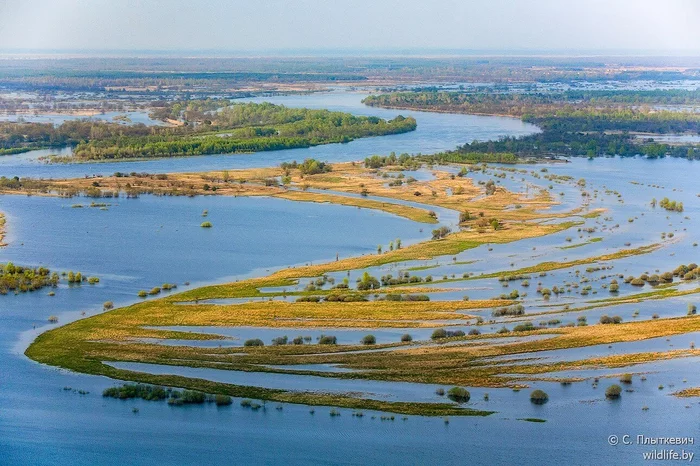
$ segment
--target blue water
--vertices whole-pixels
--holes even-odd
[[[431,153],[454,149],[457,145],[474,140],[489,140],[508,135],[523,135],[539,131],[536,127],[513,118],[482,116],[442,114],[408,111],[400,111],[366,107],[360,103],[365,94],[336,92],[301,96],[286,96],[250,99],[254,101],[268,101],[293,107],[322,108],[384,118],[392,118],[400,114],[414,116],[418,124],[417,130],[408,133],[379,137],[358,139],[346,144],[332,144],[303,149],[282,150],[250,154],[215,155],[113,163],[57,164],[50,165],[37,161],[38,157],[53,153],[66,153],[58,151],[36,151],[11,157],[0,157],[0,174],[7,176],[26,176],[50,178],[79,177],[96,174],[110,175],[117,171],[158,173],[171,172],[182,172],[276,166],[283,162],[300,161],[307,158],[336,162],[359,160],[375,154],[387,155],[393,151],[397,153]]]
[[[333,419],[324,406],[311,415],[308,407],[291,405],[254,412],[235,405],[229,407],[199,406],[174,408],[162,403],[102,399],[100,391],[116,382],[106,378],[71,373],[33,363],[22,355],[25,348],[48,324],[48,315],[57,315],[60,324],[101,311],[102,303],[109,300],[119,306],[137,302],[136,292],[166,283],[178,283],[178,289],[239,279],[292,265],[371,253],[398,236],[406,244],[427,238],[429,227],[387,214],[349,207],[299,203],[273,199],[211,197],[114,199],[107,211],[92,208],[74,209],[69,205],[89,200],[2,196],[0,210],[8,215],[8,246],[0,251],[0,262],[13,261],[100,276],[99,285],[57,289],[54,298],[41,291],[30,294],[0,297],[0,464],[272,464],[502,464],[640,464],[643,447],[609,447],[607,438],[610,434],[699,436],[697,400],[678,400],[656,386],[698,386],[696,361],[682,360],[654,365],[646,385],[616,403],[603,400],[604,381],[596,390],[585,382],[565,388],[555,383],[535,382],[550,394],[550,403],[537,407],[528,402],[529,391],[473,389],[469,406],[499,411],[490,417],[440,419],[412,417],[385,422],[367,411],[363,418],[352,417],[349,409]],[[588,219],[585,226],[621,225],[615,230],[590,234],[604,237],[605,241],[570,250],[560,250],[576,232],[567,232],[514,244],[484,246],[457,255],[457,261],[476,261],[468,265],[450,266],[451,257],[430,261],[442,264],[440,269],[417,272],[421,276],[489,272],[551,260],[571,259],[613,251],[629,240],[633,247],[660,240],[660,232],[675,231],[679,240],[654,253],[619,262],[611,273],[639,274],[649,269],[669,270],[682,262],[699,261],[691,244],[698,240],[697,163],[680,160],[603,159],[548,166],[550,172],[588,178],[590,189],[601,190],[591,207],[606,207],[614,220]],[[394,111],[362,107],[360,94],[334,93],[269,99],[279,103],[336,109],[387,117],[400,113],[416,115],[420,129],[412,133],[307,149],[244,155],[200,157],[114,164],[48,165],[32,162],[36,154],[0,157],[0,175],[59,177],[119,171],[181,171],[275,165],[282,161],[312,157],[332,161],[353,160],[391,151],[434,152],[471,140],[532,131],[532,127],[511,119]],[[684,201],[686,213],[674,214],[647,206],[652,197]],[[465,282],[486,296],[511,291],[494,280]],[[579,190],[558,183],[552,192],[566,191],[564,202],[570,207],[581,202]],[[664,315],[685,314],[685,299],[665,307]],[[394,264],[370,271],[377,276],[409,266]],[[604,193],[604,186],[621,191],[625,204]],[[545,284],[563,281],[568,271],[543,278]],[[513,177],[546,186],[548,181],[518,174]],[[200,228],[205,208],[213,229]],[[517,418],[542,417],[547,423],[527,423]],[[527,305],[540,303],[532,285]],[[641,318],[649,318],[654,303],[643,306]],[[432,386],[419,396],[433,399]],[[63,387],[90,391],[86,396]],[[645,185],[662,184],[665,190]]]

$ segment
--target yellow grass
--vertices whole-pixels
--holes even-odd
[[[6,246],[6,245],[3,241],[5,233],[5,229],[6,221],[4,214],[0,212],[0,247]]]

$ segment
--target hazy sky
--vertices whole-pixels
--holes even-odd
[[[156,49],[179,50],[211,49],[241,51],[303,49],[436,49],[525,50],[566,50],[570,51],[617,50],[700,51],[700,0],[0,0],[0,49]]]

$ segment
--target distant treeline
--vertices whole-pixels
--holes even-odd
[[[528,115],[541,116],[563,112],[570,113],[576,110],[614,109],[627,108],[631,106],[654,106],[669,105],[700,106],[700,90],[652,90],[648,91],[612,90],[572,90],[563,92],[528,93],[460,92],[431,91],[427,92],[400,92],[369,96],[363,100],[366,105],[384,107],[446,111],[457,113],[507,115],[520,117]]]
[[[37,58],[32,60],[7,58],[0,63],[0,87],[34,90],[104,90],[108,88],[127,88],[129,93],[150,92],[156,89],[164,89],[217,94],[221,91],[242,88],[251,83],[332,83],[337,81],[356,82],[379,79],[386,83],[412,81],[432,82],[497,83],[525,83],[598,81],[662,80],[666,81],[698,79],[700,75],[696,57],[504,57],[449,56],[443,57],[394,56],[339,56],[332,57],[193,57],[186,58],[168,57]]]
[[[506,137],[495,141],[467,143],[459,147],[457,152],[470,154],[477,153],[493,154],[497,153],[514,154],[519,157],[566,156],[581,156],[592,157],[610,155],[630,156],[641,155],[653,158],[666,156],[681,157],[692,159],[700,159],[700,146],[690,145],[674,145],[657,143],[650,139],[641,140],[629,134],[582,133],[578,132],[566,132],[546,130],[541,133],[520,137]]]
[[[103,91],[107,89],[131,88],[128,92],[136,94],[135,88],[147,88],[151,91],[165,89],[197,89],[199,93],[217,90],[230,89],[232,83],[282,83],[286,84],[303,82],[320,83],[330,83],[338,81],[351,82],[358,82],[366,80],[364,76],[340,72],[336,73],[311,72],[307,73],[283,72],[229,72],[187,71],[181,72],[159,71],[131,71],[65,70],[34,70],[28,71],[0,70],[0,87],[10,90],[55,91]]]
[[[36,123],[0,123],[0,150],[14,153],[31,148],[75,145],[72,158],[86,160],[155,157],[263,151],[307,147],[323,144],[348,142],[357,138],[407,132],[416,129],[416,119],[399,116],[389,121],[374,117],[354,116],[348,113],[292,108],[267,103],[257,104],[252,103],[231,105],[217,112],[205,113],[212,108],[220,107],[220,103],[195,105],[187,111],[198,113],[198,123],[174,127],[146,126],[142,124],[125,126],[120,124],[85,120],[68,121],[58,126]],[[180,114],[183,110],[179,103],[165,107],[167,112]]]
[[[669,91],[575,91],[547,94],[473,94],[446,92],[398,93],[367,97],[364,102],[370,105],[465,113],[501,114],[517,116],[540,127],[542,132],[524,137],[507,137],[494,141],[466,143],[453,154],[467,154],[473,158],[475,153],[486,154],[492,159],[496,153],[509,157],[584,156],[619,155],[623,156],[640,155],[651,157],[673,156],[700,159],[700,145],[688,144],[664,144],[653,141],[653,134],[678,133],[700,133],[700,113],[634,108],[634,104],[700,103],[700,91]],[[630,133],[653,133],[643,139]]]

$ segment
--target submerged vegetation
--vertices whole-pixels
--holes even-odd
[[[60,280],[59,273],[52,272],[48,269],[43,267],[35,268],[28,268],[14,265],[10,262],[5,264],[0,264],[0,294],[6,294],[10,292],[25,292],[34,291],[46,287],[57,287]]]
[[[98,277],[88,277],[83,275],[79,272],[75,273],[72,271],[60,274],[44,267],[38,267],[34,268],[21,266],[9,262],[5,264],[0,264],[0,295],[4,295],[10,293],[21,293],[35,291],[47,287],[52,288],[56,288],[63,278],[68,285],[76,286],[86,282],[92,285],[96,284],[100,281]]]

